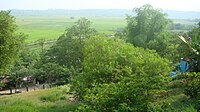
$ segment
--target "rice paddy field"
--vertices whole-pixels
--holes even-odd
[[[29,36],[27,36],[26,42],[31,43],[38,40],[38,39],[53,40],[57,39],[66,29],[68,27],[72,26],[74,22],[76,22],[80,17],[73,17],[73,19],[70,18],[72,17],[64,16],[17,16],[16,18],[16,22],[18,26],[18,31],[21,32],[22,32]],[[87,17],[92,23],[92,27],[96,29],[99,33],[112,34],[116,31],[117,28],[123,28],[126,26],[126,22],[125,17]]]
[[[68,28],[72,26],[77,20],[81,18],[80,16],[71,16],[59,15],[55,16],[51,15],[39,16],[31,16],[25,15],[27,16],[15,16],[16,18],[16,22],[18,26],[18,31],[21,32],[22,32],[27,35],[26,43],[32,43],[40,39],[51,40],[55,40],[61,35],[65,32],[66,28]],[[117,29],[121,29],[126,27],[126,21],[125,16],[119,17],[99,16],[88,16],[90,17],[85,17],[92,22],[92,25],[91,26],[96,29],[99,33],[109,34],[110,35],[114,34]],[[184,25],[195,25],[196,23],[192,21],[182,20],[177,19],[172,21],[175,23],[176,23]],[[176,32],[181,32],[179,31],[187,32],[184,30],[174,30]]]

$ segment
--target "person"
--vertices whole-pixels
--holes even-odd
[[[188,65],[187,61],[182,58],[181,58],[179,66],[179,69],[181,73],[185,73],[188,72],[189,68],[189,63]]]

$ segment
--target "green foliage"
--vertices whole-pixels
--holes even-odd
[[[183,42],[181,43],[180,44],[180,45],[177,50],[178,50],[179,54],[183,57],[189,57],[191,59],[189,65],[190,63],[190,70],[192,71],[199,72],[200,70],[200,53],[199,55],[200,51],[200,27],[196,27],[198,28],[194,28],[186,34],[183,35],[183,38],[184,36],[186,42],[181,41]]]
[[[199,53],[200,51],[200,39],[199,41],[200,37],[200,23],[198,28],[195,28],[190,32],[189,33],[192,39],[192,47],[198,51]]]
[[[73,75],[78,73],[82,70],[83,54],[84,39],[88,38],[95,34],[96,33],[95,29],[91,28],[91,22],[85,18],[81,18],[81,19],[74,23],[75,24],[66,30],[68,31],[61,35],[55,45],[50,48],[45,54],[44,59],[43,58],[44,63],[51,62],[56,63],[62,66],[66,66],[73,74]]]
[[[45,63],[48,62],[52,62],[60,64],[58,65],[63,65],[69,68],[71,68],[71,67],[76,69],[80,69],[81,68],[81,64],[83,59],[82,54],[82,46],[83,46],[78,39],[67,38],[65,39],[59,39],[56,44],[57,45],[52,46],[47,52],[44,57],[44,59],[43,59]]]
[[[187,57],[190,58],[190,70],[192,71],[199,72],[200,70],[200,35],[199,37],[200,33],[200,27],[196,27],[198,28],[193,28],[191,32],[190,30],[187,35],[186,33],[184,36],[186,42],[181,41],[183,42],[181,43],[180,44],[177,50],[178,50],[179,54],[183,57]]]
[[[66,37],[73,38],[77,38],[82,39],[90,37],[90,36],[96,32],[97,31],[93,28],[91,28],[91,23],[88,19],[84,18],[80,18],[77,22],[75,22],[73,26],[69,28],[67,28],[67,30]]]
[[[10,83],[14,84],[16,88],[18,88],[20,84],[21,85],[23,81],[23,77],[29,76],[33,76],[35,72],[35,70],[34,66],[38,60],[39,59],[39,55],[35,52],[31,51],[26,48],[23,48],[19,50],[17,60],[16,59],[12,66],[9,67],[9,72],[6,73],[10,76],[10,80],[11,82],[6,86],[12,86],[14,85],[9,85]],[[22,84],[27,84],[28,83],[24,83]],[[24,86],[26,85],[22,85]]]
[[[36,52],[28,50],[30,49],[25,48],[23,50],[22,48],[19,52],[18,58],[13,65],[13,66],[10,67],[10,74],[19,74],[21,76],[25,76],[29,74],[30,75],[32,74],[34,66],[37,62],[39,59],[39,54]]]
[[[42,64],[37,71],[35,75],[36,78],[41,81],[44,81],[50,84],[55,83],[61,82],[65,83],[63,84],[68,83],[69,71],[66,67],[58,65],[59,64],[49,62],[49,63]]]
[[[72,85],[72,89],[75,91],[79,98],[83,98],[86,103],[81,108],[89,109],[93,109],[96,111],[133,111],[143,111],[148,109],[148,104],[155,101],[161,91],[164,91],[166,86],[168,82],[168,74],[170,70],[169,66],[169,62],[165,59],[160,58],[155,52],[149,50],[145,50],[141,48],[136,48],[131,45],[126,43],[123,41],[118,39],[108,38],[101,36],[97,36],[85,40],[84,53],[83,72],[79,74]]]
[[[147,47],[146,44],[151,40],[152,40],[159,34],[165,30],[166,30],[167,25],[169,22],[169,20],[165,18],[166,14],[162,13],[160,10],[156,9],[155,9],[150,5],[146,4],[148,5],[143,5],[142,7],[133,9],[135,14],[136,12],[136,16],[128,16],[127,19],[127,29],[126,27],[127,33],[127,41],[133,44],[133,45],[146,48]]]
[[[190,97],[193,101],[195,103],[195,107],[199,112],[200,108],[200,73],[191,73],[187,75],[185,89],[184,93],[189,96],[190,96]]]
[[[15,23],[15,19],[14,17],[10,15],[10,11],[0,11],[0,72],[6,69],[6,67],[12,63],[15,59],[21,46],[22,44],[23,46],[24,36],[24,35],[16,33],[16,27],[17,27]]]
[[[191,46],[197,51],[195,52],[199,52],[196,54],[199,54],[200,52],[200,24],[198,28],[194,28],[193,30],[189,32],[190,37],[191,35],[191,41],[192,39],[191,43]],[[200,58],[199,57],[199,59],[200,59]]]
[[[174,30],[175,31],[176,30],[180,32],[181,30],[184,31],[188,31],[193,29],[195,25],[193,24],[191,24],[187,23],[189,24],[183,23],[172,23],[170,24],[168,29],[173,31]],[[176,22],[176,21],[175,20],[175,22]]]
[[[186,80],[187,78],[187,82],[185,88],[185,94],[191,97],[192,98],[197,98],[200,92],[200,73],[190,73],[189,75],[188,73]]]
[[[160,56],[168,59],[174,62],[180,61],[179,60],[183,55],[180,54],[180,50],[176,50],[181,47],[180,42],[180,40],[179,40],[177,35],[173,34],[170,33],[166,31],[167,32],[163,32],[157,35],[156,36],[152,41],[151,39],[147,45],[149,49],[156,50],[156,51]]]

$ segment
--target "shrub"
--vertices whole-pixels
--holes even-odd
[[[98,36],[96,37],[87,39],[85,42],[84,51],[83,71],[78,76],[72,85],[72,88],[76,93],[79,98],[84,100],[85,104],[79,108],[84,109],[91,109],[97,111],[143,111],[147,110],[150,102],[154,102],[159,95],[160,92],[165,90],[165,87],[168,82],[168,76],[170,69],[168,60],[162,58],[157,54],[153,51],[134,47],[130,44],[128,44],[121,40]]]
[[[189,96],[190,96],[190,98],[194,101],[195,105],[195,107],[199,112],[200,110],[200,73],[195,73],[195,72],[193,73],[189,73],[186,78],[186,83],[184,93]]]
[[[186,82],[185,89],[184,93],[192,98],[197,98],[200,92],[200,73],[194,73],[196,72],[192,73],[189,73],[186,77]]]

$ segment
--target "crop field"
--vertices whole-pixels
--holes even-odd
[[[173,22],[176,23],[182,24],[185,25],[197,25],[198,22],[190,21],[178,19],[174,19]]]
[[[66,28],[68,28],[74,24],[77,20],[81,18],[82,17],[77,16],[73,17],[73,19],[72,20],[70,16],[66,16],[62,15],[63,16],[16,16],[16,22],[18,26],[18,31],[21,32],[25,33],[27,36],[26,42],[29,43],[35,42],[36,41],[40,39],[50,40],[54,40],[56,39],[65,32]],[[91,26],[96,29],[99,33],[112,34],[114,34],[117,28],[125,28],[126,24],[126,21],[125,17],[111,17],[95,16],[93,17],[85,17],[92,22],[92,25]],[[195,23],[191,21],[181,20],[176,20],[178,19],[172,21],[175,23],[177,23],[185,25],[195,25]],[[177,32],[179,32],[179,30],[173,30]],[[186,32],[185,29],[184,32]]]
[[[26,41],[26,42],[30,43],[35,41],[39,39],[53,40],[56,39],[65,31],[67,27],[69,27],[81,17],[74,17],[74,19],[71,19],[71,17],[63,16],[17,16],[16,19],[16,24],[17,22],[19,32],[22,32],[28,35]],[[117,28],[124,28],[126,24],[126,21],[124,17],[87,17],[92,23],[92,27],[96,29],[99,33],[111,34],[115,34],[114,33]]]

